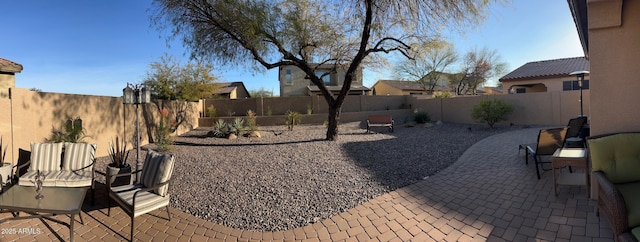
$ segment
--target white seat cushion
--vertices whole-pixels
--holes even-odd
[[[136,198],[135,208],[133,208],[133,194],[144,187],[140,184],[134,185],[127,185],[115,187],[111,187],[112,193],[111,195],[124,202],[128,207],[133,209],[134,213],[133,216],[136,217],[159,208],[164,207],[169,205],[170,199],[169,195],[164,196],[164,197],[151,192],[140,192]]]
[[[91,186],[93,179],[91,170],[82,170],[80,171],[60,171],[56,179],[56,186],[63,187],[82,187]]]
[[[29,171],[19,178],[18,185],[23,186],[35,186],[35,177],[37,173],[36,171]],[[43,181],[43,186],[56,186],[56,181],[59,174],[59,171],[41,171],[41,174],[44,174],[45,178]]]

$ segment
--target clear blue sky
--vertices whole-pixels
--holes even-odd
[[[166,37],[150,26],[148,9],[151,5],[151,0],[99,0],[95,1],[75,0],[54,1],[38,0],[3,1],[3,26],[0,41],[0,57],[22,64],[25,69],[16,75],[16,87],[37,88],[47,92],[53,92],[113,96],[120,96],[127,82],[140,83],[149,69],[149,64],[167,53],[186,62],[188,54],[179,42],[172,42],[167,46]],[[470,49],[486,47],[495,50],[508,65],[510,71],[528,62],[543,60],[584,56],[566,0],[512,0],[509,4],[492,6],[488,18],[482,25],[468,30],[464,36],[457,35],[449,37],[459,54],[463,54]],[[243,81],[248,89],[266,89],[279,93],[276,69],[260,73],[253,73],[245,68],[217,67],[216,75],[222,77],[222,81]],[[364,85],[370,87],[379,79],[391,79],[389,72],[378,73],[365,70]]]

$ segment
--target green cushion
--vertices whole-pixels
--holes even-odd
[[[631,230],[631,231],[633,235],[636,239],[636,240],[640,241],[640,227],[637,227]]]
[[[640,182],[635,182],[633,183],[615,184],[616,188],[620,191],[625,201],[625,204],[627,208],[628,213],[628,217],[629,227],[631,228],[640,226],[640,201],[640,186]]]
[[[611,182],[616,183],[624,183],[640,181],[640,133],[624,133],[588,140],[589,148],[593,171],[602,171]]]

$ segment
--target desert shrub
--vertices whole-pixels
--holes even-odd
[[[213,118],[217,117],[217,112],[216,108],[212,105],[211,105],[207,108],[206,115],[208,117],[213,117]]]
[[[413,117],[414,117],[414,121],[421,124],[430,122],[431,121],[430,116],[427,112],[421,111],[415,111]]]
[[[508,117],[513,111],[513,107],[509,104],[502,100],[496,99],[491,100],[483,100],[474,106],[471,115],[473,119],[477,122],[482,123],[487,123],[491,129],[494,125],[494,124],[500,121],[507,121]]]
[[[78,118],[73,119],[69,119],[63,124],[61,129],[52,128],[52,135],[45,141],[52,143],[67,142],[76,143],[81,142],[86,136],[82,124],[82,119]]]
[[[307,115],[311,115],[313,111],[313,109],[311,105],[309,103],[307,106],[306,113]]]
[[[160,113],[160,120],[156,130],[155,141],[158,151],[162,152],[170,150],[173,143],[173,138],[171,137],[172,129],[172,125],[168,125],[169,119],[168,120],[169,112],[167,109],[164,108],[159,111]]]
[[[441,91],[443,92],[434,92],[433,96],[435,97],[433,98],[450,98],[451,96],[451,92],[445,91]]]
[[[250,131],[256,131],[258,130],[258,126],[256,122],[256,118],[255,114],[256,113],[251,110],[248,110],[247,113],[246,128]]]
[[[295,112],[290,110],[285,114],[286,116],[285,127],[286,125],[289,131],[293,130],[294,126],[298,124],[300,124],[301,119],[301,115],[297,112]]]
[[[272,116],[272,110],[270,106],[267,107],[267,111],[266,115],[268,116]]]

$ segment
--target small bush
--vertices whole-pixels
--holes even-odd
[[[213,117],[213,118],[217,117],[217,112],[216,108],[212,105],[211,105],[207,108],[206,115],[208,117]]]
[[[170,150],[173,143],[173,139],[170,134],[175,130],[172,130],[172,125],[168,125],[169,119],[168,121],[169,111],[164,108],[160,110],[160,121],[157,127],[156,134],[156,138],[155,142],[157,146],[158,151],[162,152]]]
[[[430,116],[427,112],[421,111],[418,111],[414,112],[414,121],[417,123],[422,124],[427,123],[431,121]]]
[[[435,97],[433,98],[449,98],[453,95],[450,94],[452,93],[447,91],[446,92],[444,91],[442,92],[434,92],[433,96]]]
[[[306,111],[307,115],[311,115],[313,111],[312,106],[311,105],[307,105],[307,110]]]
[[[270,106],[268,106],[267,109],[267,114],[265,115],[269,116],[272,116],[272,110]]]
[[[486,123],[493,129],[494,124],[500,121],[507,121],[508,117],[513,111],[513,107],[509,104],[502,100],[496,99],[491,100],[483,100],[474,106],[471,115],[473,119],[477,122],[482,123]]]
[[[247,113],[246,128],[250,131],[256,131],[258,130],[258,126],[256,122],[256,118],[255,114],[252,110],[248,110]]]
[[[293,129],[295,125],[300,124],[301,116],[298,112],[294,112],[289,110],[286,114],[286,119],[285,124],[290,132]]]

